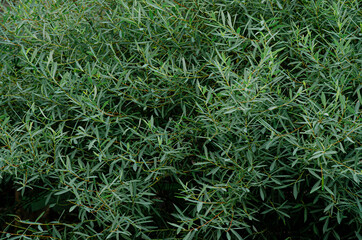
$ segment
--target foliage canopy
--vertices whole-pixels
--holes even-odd
[[[362,14],[360,1],[352,0],[142,0],[21,0],[0,14],[0,189],[6,209],[0,215],[1,237],[8,239],[175,239],[361,239],[362,213],[362,145],[361,97],[362,41]],[[21,205],[28,213],[37,213],[35,219],[20,218],[13,210],[14,195],[5,196],[10,188],[21,193]]]

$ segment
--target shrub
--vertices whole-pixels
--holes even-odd
[[[214,0],[210,1],[162,0],[133,1],[129,0],[91,0],[69,1],[22,0],[1,13],[0,54],[0,158],[2,202],[3,208],[0,218],[3,238],[10,239],[284,239],[361,239],[362,213],[361,167],[362,151],[361,95],[362,15],[359,1],[259,0]]]

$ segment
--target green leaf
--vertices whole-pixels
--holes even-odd
[[[293,195],[296,200],[298,195],[298,190],[296,182],[293,186]]]
[[[311,193],[312,193],[320,189],[321,187],[321,180],[320,180],[316,182],[312,188],[310,192]]]
[[[54,80],[56,73],[58,64],[56,63],[58,62],[53,62],[51,70],[51,76]]]
[[[324,92],[321,93],[321,98],[323,106],[326,107],[326,98]]]
[[[203,202],[199,201],[198,203],[197,201],[197,212],[199,213],[201,210],[203,206]]]

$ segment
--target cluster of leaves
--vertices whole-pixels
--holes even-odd
[[[362,145],[361,97],[362,79],[362,8],[357,0],[58,0],[21,0],[0,14],[0,179],[4,210],[0,214],[1,237],[9,239],[216,239],[361,239],[362,213]],[[21,207],[36,215],[31,221],[12,212],[13,193],[5,196],[9,188],[21,194]]]

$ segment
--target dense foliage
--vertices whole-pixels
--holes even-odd
[[[21,0],[16,4],[11,4],[0,16],[0,222],[2,239],[275,239],[362,239],[362,145],[361,97],[362,79],[362,8],[359,0],[67,0]]]

